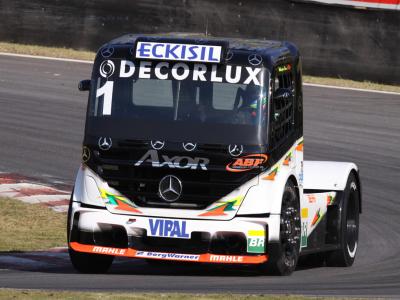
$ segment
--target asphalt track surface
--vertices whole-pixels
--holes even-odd
[[[114,265],[108,275],[87,275],[77,274],[68,263],[30,270],[4,269],[0,266],[0,287],[91,290],[158,291],[184,292],[281,293],[333,295],[387,296],[400,299],[400,195],[400,96],[375,93],[314,87],[304,87],[304,115],[305,155],[308,160],[327,160],[350,161],[357,163],[361,171],[363,194],[363,212],[360,225],[360,242],[355,264],[350,268],[301,268],[289,277],[263,276],[251,270],[202,266],[184,266],[174,265],[157,267],[136,259]],[[0,56],[0,171],[14,172],[53,181],[60,181],[71,185],[80,160],[80,146],[83,134],[87,94],[77,92],[77,81],[90,77],[91,65],[87,64]]]

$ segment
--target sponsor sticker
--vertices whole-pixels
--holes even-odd
[[[249,154],[251,155],[242,156],[237,158],[226,166],[226,170],[230,172],[241,172],[248,171],[253,169],[262,167],[262,165],[266,162],[268,158],[267,155],[263,154]]]
[[[329,193],[327,196],[327,206],[334,204],[335,200],[336,193]]]
[[[310,194],[306,195],[308,199],[308,202],[311,203],[316,203],[316,198],[314,194]]]
[[[249,232],[248,230],[247,247],[247,252],[250,253],[264,253],[265,251],[265,231],[263,230],[250,230]]]
[[[299,185],[302,186],[303,186],[304,177],[303,168],[303,161],[301,161],[301,165],[299,175]]]
[[[205,158],[197,157],[193,158],[188,156],[175,156],[171,157],[164,155],[159,156],[158,152],[155,150],[148,150],[135,164],[135,166],[139,166],[145,163],[151,163],[152,167],[165,167],[181,169],[188,169],[197,170],[195,169],[207,170],[207,166],[209,163],[209,159]]]
[[[148,42],[144,42],[138,41],[136,48],[136,58],[146,59],[165,60],[182,61],[199,62],[218,63],[221,61],[222,47],[214,45],[202,45],[186,44],[170,43]]]
[[[322,216],[321,213],[321,209],[319,208],[316,213],[313,219],[311,225],[313,226],[320,222]]]
[[[181,220],[159,219],[149,219],[149,230],[147,234],[150,236],[159,237],[177,238],[186,239],[190,239],[190,235],[187,231],[187,224],[185,220]]]
[[[126,249],[116,248],[106,247],[94,246],[92,252],[102,254],[120,255],[124,255],[126,251]]]
[[[137,257],[148,258],[153,258],[166,259],[173,260],[192,261],[198,261],[201,255],[185,254],[171,253],[157,252],[141,251],[137,251],[135,256]]]
[[[117,74],[111,77],[128,78],[149,79],[170,80],[174,79],[180,81],[189,79],[195,81],[227,83],[248,85],[253,84],[257,86],[261,86],[262,80],[262,68],[258,67],[252,67],[236,65],[222,65],[214,64],[208,65],[201,63],[195,63],[192,65],[182,62],[167,62],[139,61],[122,60],[119,62],[115,60],[115,64],[120,70],[111,74]],[[105,78],[110,78],[111,75],[100,68],[100,75]]]
[[[286,64],[288,65],[280,66],[278,68],[278,72],[281,72],[279,73],[283,72],[290,71],[292,68],[291,64]]]
[[[303,247],[307,247],[307,242],[308,238],[307,240],[308,232],[308,222],[302,222],[301,237],[300,246]]]
[[[215,255],[211,254],[210,257],[210,262],[234,262],[238,263],[243,262],[243,256],[239,256],[223,255]]]

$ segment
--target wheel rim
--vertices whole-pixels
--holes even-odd
[[[289,267],[293,267],[296,263],[298,255],[299,244],[300,238],[300,225],[299,210],[298,205],[294,199],[290,197],[286,197],[283,201],[282,207],[281,224],[280,228],[281,230],[281,244],[284,255],[284,263]]]
[[[348,252],[351,257],[354,257],[357,248],[358,236],[358,223],[356,206],[356,202],[357,200],[355,196],[356,191],[352,190],[351,189],[350,195],[348,200],[346,218],[346,240],[347,248]]]

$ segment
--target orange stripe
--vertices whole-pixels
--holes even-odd
[[[227,214],[224,211],[226,207],[227,207],[229,203],[225,204],[223,204],[215,209],[211,210],[199,215],[200,216],[223,216]]]
[[[166,258],[151,256],[145,256],[137,253],[146,253],[152,251],[138,251],[134,249],[128,248],[118,248],[97,246],[91,245],[87,245],[76,242],[70,242],[69,244],[72,249],[79,252],[91,253],[125,257],[136,258],[156,259],[161,260],[172,260],[187,261],[207,263],[230,264],[260,264],[266,262],[268,259],[268,255],[257,255],[253,256],[239,255],[218,255],[207,253],[198,255],[194,254],[181,254],[177,253],[177,255],[184,255],[198,258],[196,260],[192,259],[170,258]],[[155,252],[151,252],[153,253],[166,254],[170,253]],[[95,252],[95,248],[97,249]]]
[[[218,263],[229,264],[233,263],[246,264],[258,264],[266,262],[268,260],[268,256],[266,255],[249,256],[227,255],[202,254],[200,256],[199,262],[212,263]]]
[[[275,169],[266,176],[261,179],[266,180],[274,180],[276,175],[277,175],[277,170]]]
[[[297,152],[298,151],[303,151],[303,143],[302,143],[298,145],[296,147]]]
[[[116,199],[116,201],[118,204],[118,206],[114,208],[120,210],[132,212],[137,213],[142,213],[141,211],[131,206],[120,200]]]

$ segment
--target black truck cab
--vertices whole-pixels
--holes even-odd
[[[293,44],[285,42],[233,39],[216,39],[202,36],[178,37],[148,37],[127,35],[112,41],[102,47],[96,55],[91,82],[81,82],[81,89],[90,88],[90,92],[83,149],[92,154],[86,164],[112,187],[142,207],[204,209],[218,198],[227,194],[276,162],[302,135],[302,107],[301,66],[298,51]],[[166,175],[171,175],[182,183],[180,195],[160,193],[160,182]]]

